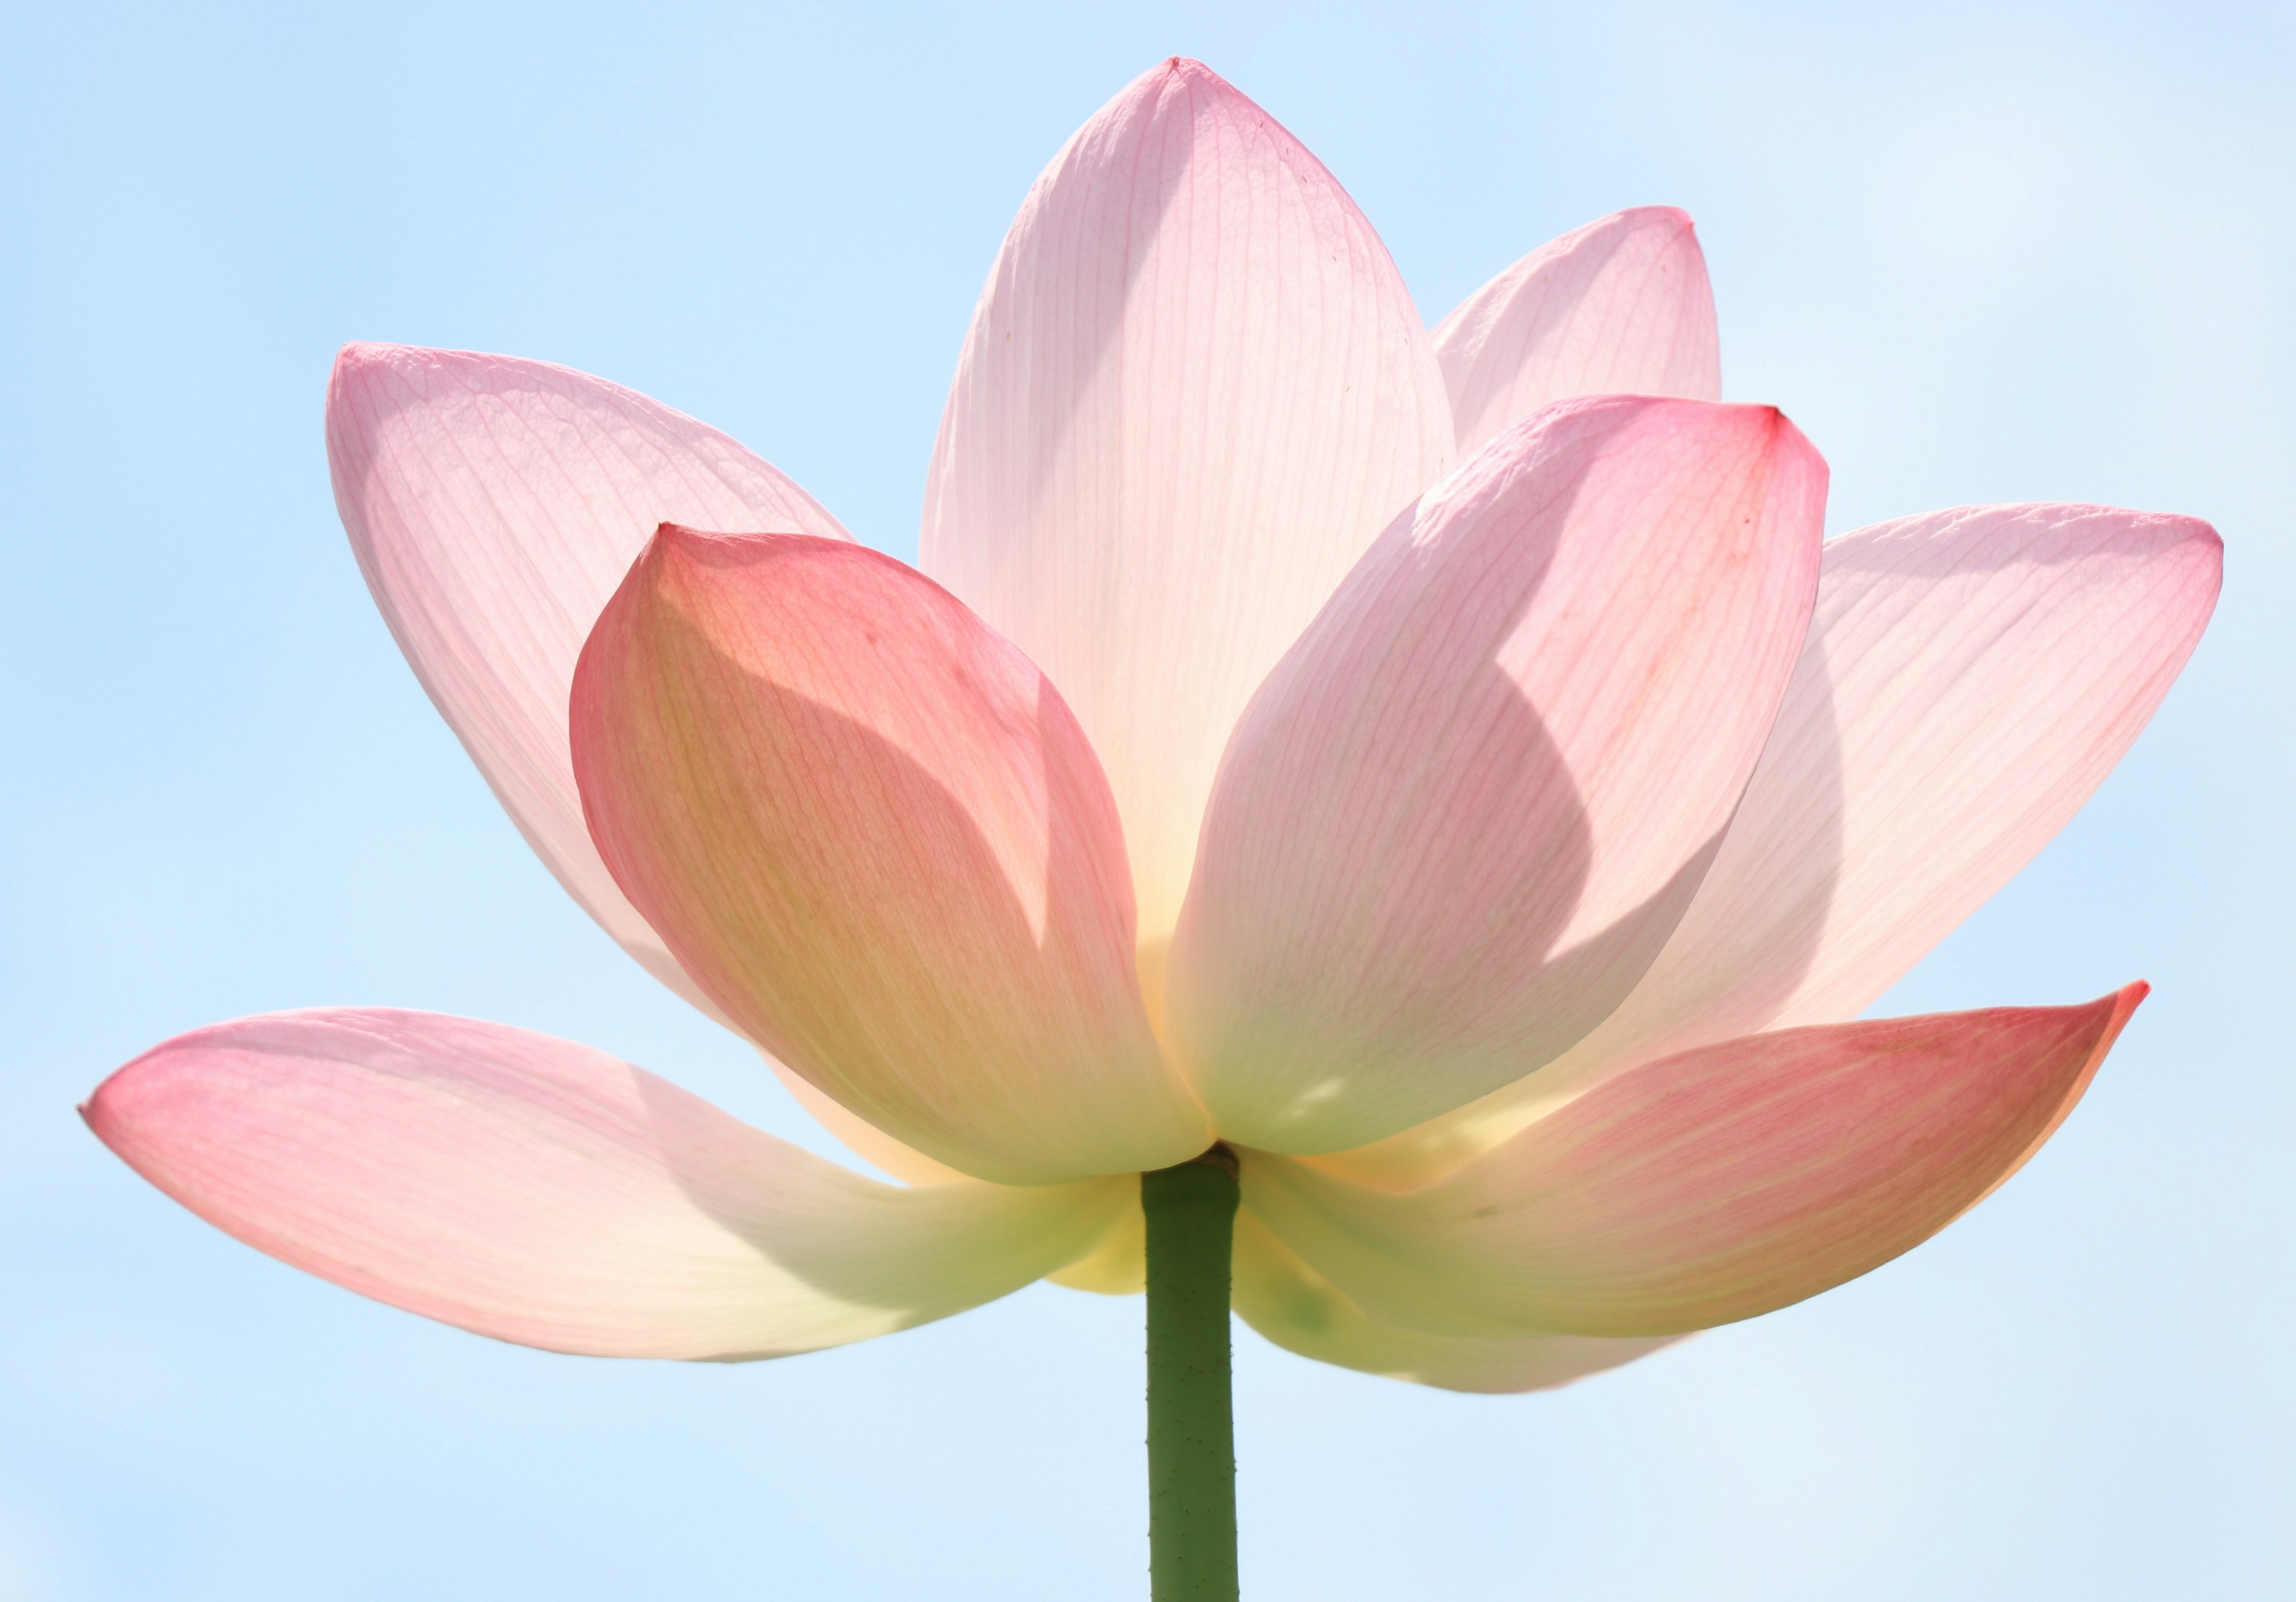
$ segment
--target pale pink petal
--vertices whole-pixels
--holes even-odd
[[[775,1058],[877,1129],[940,1163],[984,1178],[1030,1183],[1164,1166],[1204,1149],[1210,1129],[1151,1034],[1135,976],[1132,904],[1117,815],[1089,746],[1044,676],[946,592],[891,558],[846,542],[797,535],[713,535],[665,525],[603,613],[574,674],[573,760],[591,832],[616,880],[713,1003]]]
[[[1226,737],[1251,691],[1384,524],[1443,470],[1452,434],[1441,376],[1414,307],[1382,242],[1331,175],[1265,111],[1199,63],[1173,59],[1134,82],[1081,129],[1037,182],[1015,221],[976,313],[950,395],[927,487],[922,564],[1039,664],[1067,699],[1107,767],[1131,852],[1144,944],[1160,945],[1182,902],[1204,802]]]
[[[1619,1003],[1654,958],[1696,889],[1759,754],[1807,628],[1819,558],[1825,468],[1807,440],[1773,409],[1614,396],[1560,404],[1503,435],[1385,534],[1256,697],[1223,764],[1173,956],[1167,1002],[1170,1035],[1224,1136],[1263,1149],[1324,1153],[1377,1140],[1513,1081],[1563,1051]]]
[[[1357,1172],[1386,1183],[1415,1182],[1444,1171],[1611,1073],[1689,1048],[1766,1029],[1854,1018],[2010,879],[2069,821],[2141,732],[2197,642],[2219,588],[2221,542],[2197,519],[2059,503],[1960,509],[1875,526],[1828,544],[1812,633],[1762,759],[1714,866],[1666,949],[1631,997],[1572,1053],[1531,1079],[1357,1157]]]
[[[1877,1267],[1928,1238],[2013,1174],[2066,1116],[2146,989],[2141,983],[2088,1005],[1931,1015],[1789,1030],[1711,1045],[1613,1077],[1435,1184],[1404,1193],[1382,1192],[1298,1161],[1257,1157],[1244,1166],[1245,1203],[1294,1251],[1378,1318],[1439,1333],[1494,1335],[1546,1330],[1619,1337],[1677,1334],[1758,1315],[1808,1297]]]
[[[1126,1180],[1022,1189],[965,1182],[912,1189],[871,1181],[749,1127],[663,1080],[586,1047],[497,1024],[386,1009],[316,1009],[241,1019],[177,1036],[109,1078],[83,1111],[97,1134],[144,1177],[209,1222],[284,1262],[389,1304],[507,1341],[590,1355],[725,1360],[775,1356],[857,1340],[949,1315],[1013,1291],[1065,1263],[1102,1233],[1131,1193]]]
[[[697,1005],[709,1006],[603,870],[583,823],[567,752],[566,707],[574,661],[598,613],[657,525],[666,520],[723,528],[845,535],[832,517],[773,467],[717,431],[632,391],[561,366],[473,353],[354,343],[340,353],[326,400],[326,433],[338,508],[371,591],[408,661],[526,838],[577,901],[647,969]]]
[[[1237,1215],[1233,1288],[1234,1310],[1250,1327],[1272,1343],[1295,1353],[1341,1367],[1460,1392],[1506,1394],[1553,1388],[1628,1362],[1673,1343],[1675,1336],[1626,1340],[1562,1334],[1494,1337],[1431,1334],[1376,1320],[1288,1249],[1247,1210]]]
[[[1718,343],[1708,274],[1689,215],[1674,208],[1647,207],[1621,211],[1562,235],[1524,257],[1468,298],[1434,331],[1433,341],[1446,378],[1461,457],[1471,454],[1505,427],[1550,402],[1582,395],[1632,393],[1718,401],[1720,396]]]

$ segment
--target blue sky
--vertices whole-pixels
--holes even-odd
[[[1933,1244],[1842,1290],[1548,1397],[1467,1399],[1314,1367],[1238,1334],[1245,1583],[1254,1598],[2243,1598],[2278,1593],[2296,1565],[2290,1056],[2292,709],[2296,674],[2296,21],[2279,5],[723,5],[51,6],[0,8],[0,524],[8,581],[0,661],[0,1600],[1144,1596],[1138,1306],[1041,1287],[962,1319],[832,1354],[741,1368],[603,1363],[487,1344],[295,1275],[176,1211],[87,1137],[70,1108],[111,1067],[179,1029],[253,1010],[337,1001],[465,1011],[586,1041],[665,1073],[773,1131],[830,1149],[743,1049],[656,987],[590,925],[526,851],[391,648],[334,521],[317,421],[332,352],[354,337],[504,350],[596,371],[721,425],[794,475],[865,539],[910,556],[926,457],[970,307],[1027,183],[1078,122],[1160,55],[1201,56],[1298,132],[1365,207],[1431,317],[1547,236],[1630,203],[1687,206],[1710,252],[1730,396],[1784,406],[1833,463],[1833,529],[1959,502],[2079,498],[2207,516],[2227,539],[2227,589],[2213,631],[2150,732],[2073,828],[1882,1003],[1882,1012],[2086,999],[2141,975],[2157,987],[2082,1108],[2020,1178]]]

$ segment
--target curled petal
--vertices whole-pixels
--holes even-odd
[[[337,505],[369,588],[411,666],[528,841],[577,901],[647,969],[697,1005],[709,1005],[605,872],[583,822],[567,749],[566,707],[574,663],[595,617],[657,525],[667,520],[707,527],[776,529],[844,538],[837,522],[785,476],[724,435],[636,393],[567,368],[498,356],[355,343],[340,353],[327,394],[326,432]]]
[[[1172,960],[1167,1007],[1172,1039],[1226,1137],[1269,1150],[1329,1153],[1390,1134],[1519,1078],[1568,1049],[1633,988],[1688,905],[1758,758],[1806,631],[1818,564],[1826,471],[1807,440],[1773,409],[1614,396],[1557,405],[1502,436],[1389,529],[1268,680],[1239,727],[1222,767]]]
[[[1370,1316],[1278,1240],[1247,1210],[1237,1215],[1233,1281],[1234,1311],[1269,1342],[1301,1356],[1357,1370],[1460,1392],[1508,1394],[1553,1388],[1627,1363],[1673,1343],[1673,1336],[1628,1340],[1560,1334],[1493,1337],[1433,1334],[1387,1324]]]
[[[1940,1014],[1804,1028],[1735,1040],[1665,1059],[1607,1081],[1435,1184],[1404,1193],[1382,1192],[1300,1162],[1260,1158],[1244,1168],[1245,1202],[1286,1244],[1378,1318],[1439,1333],[1494,1335],[1545,1330],[1620,1337],[1674,1335],[1755,1316],[1806,1298],[1868,1271],[1928,1238],[2013,1174],[2065,1118],[2146,989],[2139,983],[2086,1006]]]
[[[1720,380],[1715,311],[1705,264],[1689,215],[1671,207],[1645,207],[1624,210],[1564,234],[1522,258],[1469,297],[1434,331],[1433,339],[1448,390],[1460,456],[1472,454],[1505,427],[1550,402],[1583,395],[1629,393],[1719,400]]]
[[[1669,1054],[1763,1030],[1854,1018],[2013,876],[2070,819],[2143,730],[2199,640],[2220,586],[2221,541],[2198,519],[2078,505],[2035,504],[1959,509],[1877,525],[1828,544],[1811,633],[1759,766],[1712,868],[1668,945],[1632,995],[1576,1050],[1531,1079],[1351,1158],[1359,1175],[1386,1185],[1423,1182],[1608,1075]]]
[[[1444,468],[1452,436],[1440,374],[1415,308],[1377,234],[1328,172],[1266,112],[1198,62],[1173,59],[1132,83],[1080,130],[1036,183],[1014,223],[979,305],[946,410],[927,489],[921,563],[1040,666],[1067,699],[1107,766],[1130,850],[1144,943],[1160,945],[1183,899],[1203,805],[1226,737],[1253,689],[1384,524]]]
[[[1117,816],[1090,748],[1043,675],[944,591],[893,560],[849,543],[794,535],[712,535],[665,526],[603,612],[574,676],[572,729],[575,767],[593,836],[617,881],[713,1002],[775,1058],[879,1130],[939,1163],[981,1177],[1025,1183],[1147,1169],[1185,1159],[1210,1140],[1203,1114],[1160,1056],[1135,978],[1132,908]]]
[[[728,1360],[778,1356],[866,1338],[955,1313],[1013,1291],[1061,1265],[1103,1231],[1128,1197],[1123,1180],[1021,1189],[968,1182],[909,1189],[869,1181],[747,1126],[663,1080],[585,1047],[504,1026],[416,1012],[346,1008],[253,1017],[195,1031],[149,1051],[103,1083],[83,1112],[99,1138],[152,1183],[213,1224],[284,1262],[388,1304],[506,1341],[587,1355]]]

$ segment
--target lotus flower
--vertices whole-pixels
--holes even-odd
[[[542,860],[598,922],[665,985],[755,1043],[804,1103],[898,1185],[808,1156],[608,1055],[517,1028],[419,1012],[323,1008],[221,1023],[163,1043],[105,1082],[86,1110],[97,1134],[152,1182],[242,1241],[372,1297],[504,1340],[597,1355],[730,1360],[798,1353],[945,1317],[1043,1279],[1104,1292],[1142,1285],[1140,1179],[1220,1146],[1241,1169],[1233,1304],[1270,1342],[1324,1361],[1472,1392],[1550,1386],[1837,1286],[1915,1246],[2003,1182],[2067,1116],[2145,988],[2081,1003],[1858,1021],[1857,1014],[2035,854],[2129,747],[2195,645],[2218,587],[2219,541],[2198,520],[2072,504],[1964,507],[1822,539],[1825,464],[1776,410],[1722,404],[1708,276],[1686,216],[1629,209],[1551,241],[1426,330],[1380,239],[1327,171],[1265,112],[1200,64],[1174,60],[1141,77],[1076,134],[1028,195],[977,309],[931,464],[919,572],[858,544],[800,486],[728,437],[637,394],[563,368],[500,356],[354,344],[335,366],[325,424],[339,506],[364,574],[414,670]]]

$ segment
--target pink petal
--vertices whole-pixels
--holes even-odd
[[[1607,1336],[1667,1336],[1755,1316],[1803,1299],[1870,1271],[1928,1238],[2013,1174],[2063,1120],[2146,990],[2141,983],[2086,1006],[1942,1014],[1811,1027],[1739,1039],[1668,1058],[1605,1082],[1436,1184],[1402,1194],[1383,1192],[1297,1162],[1257,1158],[1244,1167],[1245,1203],[1292,1247],[1376,1317],[1445,1334],[1559,1331]]]
[[[1416,311],[1379,238],[1329,173],[1267,113],[1198,62],[1173,59],[1133,83],[1079,131],[1037,182],[1015,222],[978,308],[950,396],[928,486],[922,564],[1039,664],[1068,700],[1107,766],[1131,854],[1144,944],[1160,945],[1183,898],[1202,809],[1225,740],[1251,691],[1386,522],[1444,468],[1452,436],[1440,375]]]
[[[1519,425],[1439,486],[1374,548],[1255,699],[1226,756],[1173,958],[1168,1005],[1173,1038],[1225,1137],[1290,1153],[1337,1151],[1403,1129],[1517,1079],[1569,1048],[1633,988],[1688,905],[1756,762],[1803,638],[1816,577],[1826,470],[1807,441],[1774,410],[1619,396],[1562,404]]]
[[[1390,1183],[1423,1181],[1484,1148],[1605,1075],[1683,1050],[1767,1029],[1856,1017],[2021,868],[2073,815],[2143,729],[2198,641],[2218,592],[2222,546],[2199,520],[2072,504],[1959,509],[1873,527],[1829,544],[1811,636],[1762,759],[1716,862],[1665,951],[1631,997],[1576,1050],[1529,1081],[1360,1157],[1357,1171]]]
[[[149,1051],[106,1081],[83,1111],[97,1135],[149,1181],[217,1227],[284,1262],[393,1305],[507,1341],[590,1355],[708,1359],[775,1357],[865,1338],[952,1314],[1013,1291],[1059,1266],[1099,1235],[1132,1192],[1123,1180],[1023,1189],[969,1182],[908,1189],[865,1180],[747,1126],[660,1078],[578,1045],[504,1026],[417,1012],[346,1008],[253,1017],[192,1032]]]
[[[616,880],[712,1001],[774,1056],[872,1125],[937,1161],[981,1177],[1028,1183],[1152,1168],[1184,1160],[1210,1143],[1210,1127],[1150,1034],[1135,975],[1132,908],[1117,816],[1090,748],[1043,675],[947,593],[891,558],[845,542],[800,535],[713,535],[665,525],[605,609],[577,666],[572,701],[573,761],[593,836]]]
[[[1516,263],[1468,298],[1435,331],[1433,339],[1448,390],[1461,457],[1471,454],[1505,427],[1550,402],[1583,395],[1632,393],[1718,401],[1720,380],[1715,313],[1706,267],[1689,215],[1674,208],[1645,207],[1616,213],[1555,239]]]
[[[1390,1325],[1374,1319],[1292,1252],[1248,1211],[1238,1214],[1234,1265],[1234,1310],[1262,1336],[1290,1352],[1338,1366],[1455,1391],[1503,1394],[1553,1388],[1643,1357],[1679,1337],[1622,1339],[1563,1335],[1491,1337],[1433,1334]]]
[[[566,368],[502,356],[353,343],[339,356],[328,394],[325,427],[338,507],[375,600],[415,673],[529,843],[578,903],[648,969],[696,1004],[708,1005],[604,871],[583,824],[567,752],[566,705],[574,662],[597,614],[654,528],[665,519],[711,527],[845,535],[834,520],[796,485],[731,439],[643,396]]]

